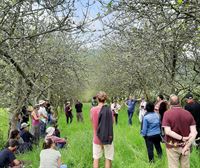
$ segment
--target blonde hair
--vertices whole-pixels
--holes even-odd
[[[103,102],[104,103],[107,99],[108,97],[106,93],[102,91],[100,91],[97,95],[98,100],[99,102]]]

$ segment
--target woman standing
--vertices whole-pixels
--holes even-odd
[[[72,123],[73,116],[72,113],[72,109],[70,103],[71,102],[67,102],[65,108],[66,119],[67,125],[69,123],[69,119],[70,119],[70,123]]]
[[[153,151],[155,146],[159,159],[162,155],[162,149],[160,144],[161,140],[160,133],[161,133],[160,124],[160,118],[158,113],[154,112],[154,104],[149,102],[146,105],[146,111],[147,111],[143,118],[142,128],[141,133],[145,140],[146,145],[148,153],[149,161],[149,162],[153,162],[154,160],[154,156]]]
[[[33,134],[35,138],[35,143],[38,144],[39,144],[40,130],[40,120],[38,112],[39,108],[39,105],[35,105],[31,114],[32,122],[32,126]]]
[[[61,165],[61,155],[59,151],[55,150],[56,145],[55,144],[52,139],[48,139],[44,142],[43,146],[43,150],[40,153],[40,167],[38,168],[67,168],[67,166],[65,165]]]
[[[111,104],[111,109],[114,115],[115,119],[115,123],[117,126],[118,122],[118,111],[119,111],[121,107],[117,102],[117,100],[113,100],[115,101]]]

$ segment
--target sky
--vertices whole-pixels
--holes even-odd
[[[89,24],[88,29],[86,27],[86,31],[90,31],[91,30],[92,32],[85,33],[82,37],[83,38],[90,38],[93,44],[89,43],[88,46],[96,46],[100,45],[101,38],[100,38],[103,34],[102,28],[103,30],[103,24],[98,20],[95,21]],[[90,7],[89,6],[88,15],[89,20],[95,19],[99,15],[104,15],[105,11],[106,10],[102,8],[102,4],[97,0],[89,0]],[[86,8],[88,1],[88,0],[79,0],[77,4],[76,3],[77,7],[76,15],[80,17],[76,18],[76,19],[80,21],[83,20],[83,12],[85,13],[87,8]],[[104,0],[104,3],[108,3],[112,0]],[[108,17],[103,18],[106,19],[108,19]]]

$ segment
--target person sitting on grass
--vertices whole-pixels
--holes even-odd
[[[31,146],[33,143],[34,137],[29,131],[29,124],[25,123],[22,123],[21,126],[21,130],[20,135],[24,142],[29,143]]]
[[[15,155],[14,154],[17,149],[19,145],[18,141],[13,139],[14,140],[10,140],[9,143],[8,148],[3,149],[5,150],[0,151],[0,167],[3,168],[8,168],[6,167],[13,168],[22,168],[23,166],[22,162],[16,159]]]
[[[52,123],[52,126],[55,128],[54,135],[60,138],[60,131],[58,127],[57,121],[56,121]]]
[[[56,136],[55,135],[55,128],[54,127],[50,127],[48,128],[47,128],[46,132],[47,134],[45,138],[45,140],[52,139],[52,142],[53,140],[58,148],[63,148],[64,147],[66,143],[66,139],[64,138],[60,138]]]
[[[12,140],[17,140],[19,144],[17,149],[16,153],[23,153],[29,150],[32,150],[32,145],[28,144],[30,143],[24,142],[24,141],[20,136],[20,134],[18,130],[13,130],[11,133],[10,138],[6,145],[7,148],[9,146],[9,142]]]
[[[52,139],[47,139],[43,144],[43,149],[40,153],[40,167],[38,168],[67,168],[67,165],[61,164],[61,155],[59,151],[55,150],[56,145]]]

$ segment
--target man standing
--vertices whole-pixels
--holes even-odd
[[[132,96],[129,96],[129,98],[126,102],[126,106],[128,107],[127,113],[128,111],[128,124],[131,125],[132,125],[132,119],[135,108],[135,103],[136,105],[137,100],[132,98]]]
[[[97,98],[99,102],[97,107],[92,107],[92,108],[90,112],[91,116],[91,119],[93,127],[93,168],[98,168],[99,166],[99,160],[102,156],[104,151],[105,159],[105,168],[111,168],[112,166],[112,162],[114,155],[114,146],[112,141],[113,139],[113,118],[112,113],[110,108],[105,105],[105,101],[107,100],[107,96],[105,92],[100,92],[97,94]],[[102,126],[103,130],[99,131],[100,126],[101,128]],[[100,137],[104,137],[104,138],[100,140]],[[98,133],[98,137],[97,135]]]
[[[75,107],[77,115],[77,120],[79,123],[79,121],[83,122],[83,116],[82,111],[83,105],[78,99],[75,105]]]
[[[194,118],[194,119],[196,123],[196,127],[198,134],[197,133],[197,138],[199,138],[200,136],[200,104],[196,101],[193,99],[193,95],[191,94],[187,94],[186,97],[186,103],[187,103],[185,107],[185,109],[191,113]],[[200,140],[197,140],[196,143],[198,148],[200,148]]]
[[[196,126],[193,116],[187,111],[182,108],[181,107],[179,103],[179,97],[175,95],[171,95],[170,98],[170,109],[164,113],[163,121],[162,122],[162,126],[164,129],[166,136],[165,134],[166,145],[166,149],[168,161],[168,167],[171,168],[178,168],[180,162],[181,168],[189,168],[190,166],[189,158],[190,154],[190,147],[196,136],[197,135]]]
[[[40,100],[39,103],[39,107],[40,105],[38,112],[40,119],[40,135],[44,137],[45,136],[46,126],[48,120],[48,116],[47,112],[45,108],[45,103],[47,103],[43,100]]]

